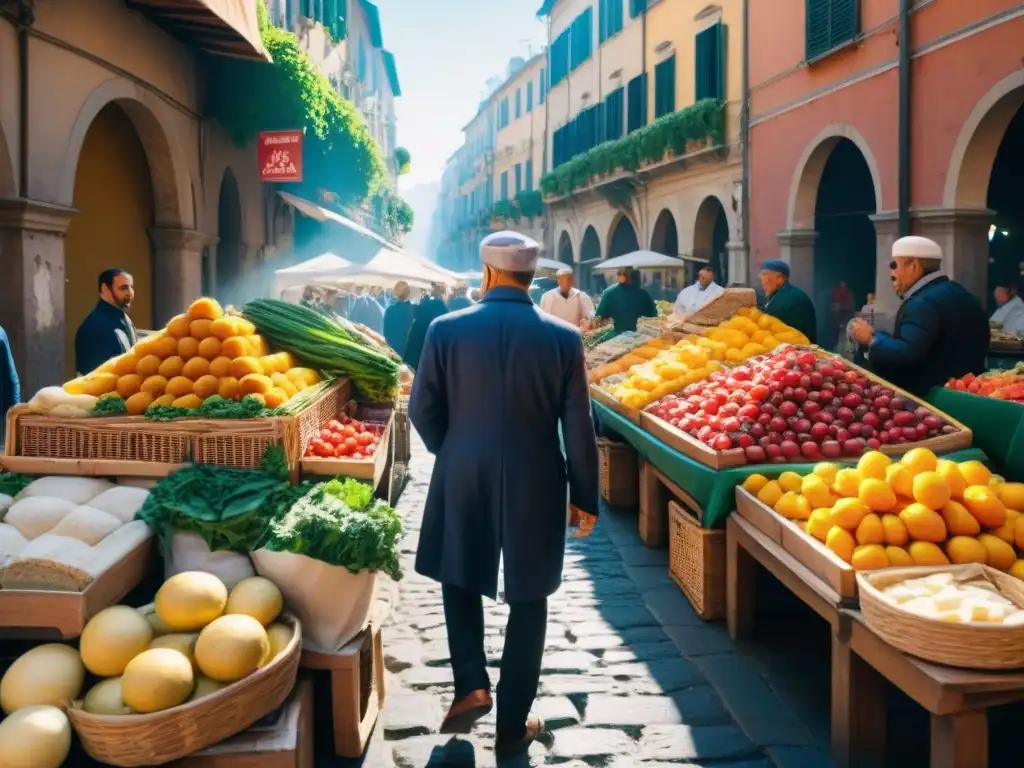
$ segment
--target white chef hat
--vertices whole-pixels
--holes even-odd
[[[897,239],[892,245],[892,257],[916,258],[922,260],[941,261],[943,257],[941,248],[937,243],[930,239],[918,236],[908,236]]]
[[[480,244],[480,254],[482,263],[507,272],[535,272],[538,262],[540,249],[538,243],[530,238],[512,231],[502,231],[488,235]]]
[[[556,277],[569,276],[574,276],[574,270],[570,267],[566,266],[557,270]]]

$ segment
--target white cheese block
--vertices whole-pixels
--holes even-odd
[[[76,539],[92,546],[98,543],[124,524],[118,517],[89,505],[82,505],[66,516],[51,529],[52,534]]]
[[[15,501],[30,497],[43,496],[60,498],[74,502],[76,506],[87,502],[115,485],[105,479],[97,478],[66,476],[49,476],[37,479],[25,488],[15,497]]]
[[[964,597],[961,591],[955,585],[950,585],[945,587],[937,593],[932,598],[935,609],[940,612],[955,611],[959,609]]]
[[[48,532],[65,517],[79,507],[79,503],[57,497],[39,495],[21,498],[19,493],[19,499],[10,508],[5,516],[4,521],[18,529],[28,539],[34,539]]]
[[[120,485],[103,492],[88,502],[90,506],[108,513],[116,517],[123,523],[127,523],[133,520],[135,516],[148,497],[150,491],[140,488]]]

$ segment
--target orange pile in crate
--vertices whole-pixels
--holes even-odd
[[[172,319],[165,328],[139,341],[129,352],[108,361],[91,373],[66,383],[63,388],[67,393],[123,398],[128,415],[140,415],[152,406],[171,406],[188,409],[198,409],[208,397],[217,395],[229,401],[252,395],[271,408],[279,407],[302,390],[321,381],[319,372],[300,366],[290,352],[272,352],[265,340],[248,320],[225,312],[214,298],[201,298],[192,303],[187,312]]]

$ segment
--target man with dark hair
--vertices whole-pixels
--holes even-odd
[[[87,374],[108,360],[130,350],[137,340],[136,331],[128,315],[134,296],[133,278],[131,274],[122,269],[113,268],[102,271],[98,279],[99,299],[95,307],[78,328],[75,339],[75,369],[79,375]]]
[[[790,269],[789,264],[781,260],[770,259],[763,263],[759,275],[763,293],[763,303],[761,309],[766,313],[775,317],[790,327],[804,334],[811,343],[816,343],[817,329],[816,312],[812,301],[804,291],[790,282]]]
[[[597,517],[598,458],[580,331],[535,307],[527,295],[540,253],[537,243],[515,232],[499,232],[485,238],[480,247],[484,270],[481,301],[474,307],[436,319],[429,328],[412,390],[409,415],[427,448],[437,456],[425,505],[415,570],[441,583],[455,693],[454,701],[440,729],[442,733],[465,733],[493,707],[486,663],[482,596],[496,598],[500,558],[504,563],[504,597],[510,608],[497,690],[496,753],[501,758],[524,753],[545,727],[541,719],[528,715],[538,688],[547,624],[547,598],[561,586],[568,505],[579,513],[581,536],[591,533]],[[564,439],[564,454],[559,438],[559,425]]]

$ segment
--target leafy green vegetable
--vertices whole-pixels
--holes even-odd
[[[271,444],[266,447],[261,462],[261,469],[265,472],[282,480],[289,480],[290,474],[285,451],[283,447],[279,445]]]
[[[245,419],[266,417],[272,415],[272,410],[267,408],[258,398],[247,395],[238,401],[228,400],[216,394],[207,398],[198,410],[193,411],[193,415],[204,418]]]
[[[159,482],[151,491],[137,517],[147,522],[165,545],[175,530],[194,532],[202,537],[212,550],[228,550],[247,552],[257,548],[272,519],[281,515],[308,490],[309,485],[294,487],[286,480],[263,471],[251,471],[204,465],[193,465],[177,471]]]
[[[0,494],[4,494],[13,497],[19,493],[37,478],[17,473],[0,473]]]
[[[380,501],[369,504],[364,510],[355,510],[331,492],[326,492],[326,486],[337,482],[337,490],[345,489],[345,483],[330,481],[313,487],[286,512],[273,520],[261,547],[272,551],[302,554],[329,564],[344,567],[353,574],[366,570],[384,572],[396,580],[402,578],[397,545],[402,530],[401,519],[393,508]],[[349,487],[349,494],[358,502],[362,497]]]
[[[368,484],[352,478],[336,478],[324,484],[323,493],[335,496],[352,509],[356,511],[366,510],[374,501],[374,492],[372,487]]]
[[[123,399],[117,396],[107,396],[99,399],[91,410],[91,415],[99,417],[122,416],[127,414],[125,402]]]
[[[166,406],[160,405],[149,407],[144,413],[145,418],[153,421],[164,422],[169,422],[192,415],[192,411],[188,409],[172,406]]]

